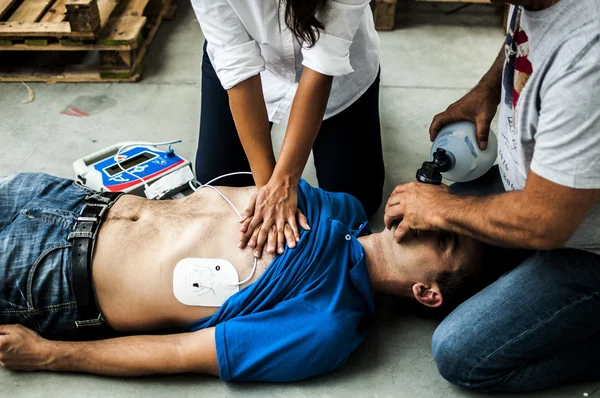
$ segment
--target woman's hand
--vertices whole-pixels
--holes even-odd
[[[246,245],[254,249],[254,257],[262,257],[265,243],[267,243],[267,253],[283,253],[285,242],[291,248],[295,247],[300,238],[296,220],[303,229],[310,230],[307,219],[297,208],[297,199],[296,186],[285,179],[281,180],[271,179],[266,185],[259,189],[257,193],[253,196],[248,207],[240,219],[242,236],[238,246],[243,249]]]

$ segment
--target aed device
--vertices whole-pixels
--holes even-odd
[[[188,182],[194,178],[190,162],[176,154],[170,147],[165,151],[152,144],[142,144],[138,142],[122,142],[96,152],[79,159],[72,164],[78,182],[91,189],[102,192],[123,192],[140,196],[145,196],[151,199],[161,199],[173,196],[189,188]],[[152,186],[161,185],[161,192],[155,192],[150,195],[147,188],[152,188]]]
[[[219,307],[225,303],[230,297],[238,292],[240,284],[238,274],[236,268],[228,261],[221,259],[189,258],[185,258],[180,261],[173,270],[173,292],[178,301],[185,305],[192,306],[198,306]]]

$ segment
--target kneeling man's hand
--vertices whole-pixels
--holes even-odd
[[[412,230],[434,230],[439,229],[436,219],[439,215],[439,211],[446,201],[450,199],[450,194],[447,185],[434,185],[417,182],[398,185],[392,193],[386,205],[384,221],[387,228],[391,228],[395,221],[400,221],[399,225],[394,233],[394,238],[399,242]]]
[[[33,331],[20,325],[0,325],[0,365],[8,369],[18,371],[27,371],[42,370],[46,368],[50,361],[49,348],[48,340],[43,339],[40,335]]]

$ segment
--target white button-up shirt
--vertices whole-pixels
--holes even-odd
[[[270,121],[279,123],[291,106],[303,68],[307,67],[325,75],[334,76],[332,88],[325,114],[326,119],[346,109],[364,93],[375,80],[379,69],[379,41],[368,0],[329,0],[326,12],[318,17],[325,27],[315,45],[310,48],[297,40],[285,23],[285,2],[279,8],[279,0],[191,0],[195,12],[208,43],[207,52],[223,87],[227,89],[261,72],[264,96]]]

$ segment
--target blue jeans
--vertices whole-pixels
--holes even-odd
[[[432,344],[435,361],[442,376],[456,385],[479,390],[530,391],[554,387],[562,384],[600,380],[600,256],[589,252],[569,249],[533,252],[525,261],[455,309],[439,326],[434,334]],[[480,187],[486,195],[501,190],[498,172],[494,170],[484,187]],[[473,193],[473,186],[459,184],[451,188],[455,193]]]
[[[81,319],[72,290],[71,267],[71,243],[67,239],[68,234],[73,231],[79,213],[85,204],[85,197],[94,193],[70,180],[42,174],[25,173],[0,178],[0,281],[0,324],[21,324],[34,330],[46,337],[66,340],[95,338],[108,332],[108,327],[103,325],[102,319]]]

